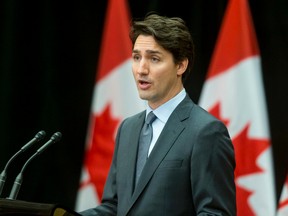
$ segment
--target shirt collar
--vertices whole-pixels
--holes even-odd
[[[184,88],[176,95],[176,96],[171,99],[154,110],[153,110],[148,106],[147,105],[146,114],[146,118],[148,114],[152,110],[159,120],[165,124],[167,121],[171,114],[181,101],[185,98],[186,94],[186,92]]]

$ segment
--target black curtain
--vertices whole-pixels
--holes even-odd
[[[47,134],[46,141],[55,131],[60,131],[63,136],[60,142],[52,145],[42,154],[35,158],[25,170],[22,185],[18,195],[18,199],[35,202],[58,203],[74,208],[82,164],[86,135],[90,112],[90,108],[95,78],[106,8],[106,0],[90,1],[50,1],[46,0],[34,1],[1,0],[0,5],[0,159],[0,170],[1,172],[9,158],[34,136],[39,130],[45,130]],[[261,54],[264,84],[267,103],[274,160],[277,195],[278,198],[288,169],[288,142],[288,117],[286,113],[288,102],[287,98],[288,56],[288,3],[284,0],[250,0],[250,5]],[[186,84],[187,89],[194,102],[198,101],[222,20],[228,0],[179,0],[174,2],[161,0],[128,0],[132,17],[142,17],[149,11],[156,11],[163,15],[172,16],[179,16],[185,19],[191,30],[196,46],[196,59],[193,73]],[[27,159],[39,146],[35,145],[29,149],[13,162],[7,172],[8,176],[1,197],[9,196],[10,191],[16,176]]]

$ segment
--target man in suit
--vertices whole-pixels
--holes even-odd
[[[148,14],[143,21],[134,21],[131,26],[130,37],[133,45],[132,56],[132,69],[138,90],[140,98],[148,102],[146,110],[124,120],[119,127],[116,139],[115,150],[109,174],[106,182],[101,205],[81,212],[82,215],[157,216],[195,215],[202,216],[221,215],[232,216],[236,215],[236,201],[234,177],[235,162],[233,145],[226,128],[223,123],[194,103],[187,94],[183,84],[185,76],[190,72],[194,58],[194,45],[188,29],[183,20],[179,18],[170,18],[153,14]],[[149,141],[149,149],[145,156],[146,161],[142,171],[137,168],[141,164],[139,155],[142,147],[142,137],[141,132],[143,125],[152,125],[152,136]],[[151,111],[156,116],[154,121],[149,124],[144,123],[146,117]]]

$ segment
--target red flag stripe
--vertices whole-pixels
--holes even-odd
[[[225,13],[223,20],[222,28],[219,34],[218,40],[215,48],[214,57],[211,62],[209,70],[208,79],[219,74],[225,72],[229,68],[245,58],[259,54],[256,37],[256,35],[254,31],[253,24],[248,4],[246,0],[230,0],[228,3],[226,15]],[[239,14],[245,14],[245,16],[239,16]]]
[[[130,25],[130,14],[126,0],[109,0],[108,3],[106,16],[104,28],[103,33],[102,46],[100,50],[100,54],[99,61],[98,70],[96,81],[97,82],[108,74],[117,66],[127,59],[131,57],[130,53],[131,53],[132,46],[129,38],[129,34],[127,31]],[[118,17],[120,19],[114,19]]]

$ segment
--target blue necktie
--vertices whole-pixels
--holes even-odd
[[[155,114],[152,112],[150,112],[147,117],[140,134],[137,159],[136,176],[135,181],[135,185],[137,185],[137,184],[143,168],[146,162],[148,156],[148,152],[152,138],[153,134],[152,123],[156,118]]]

